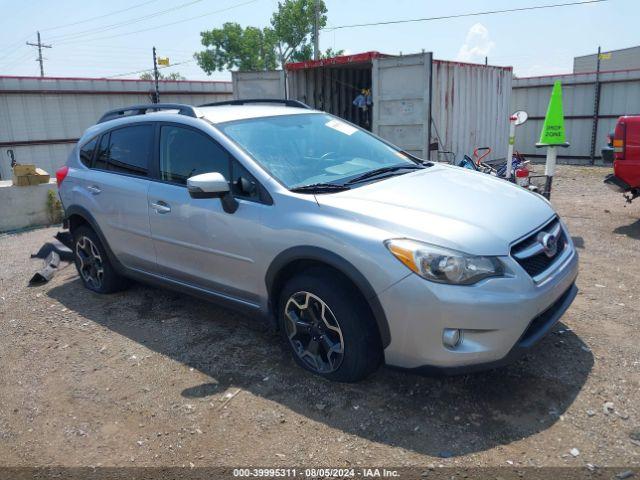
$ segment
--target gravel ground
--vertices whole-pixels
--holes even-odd
[[[626,208],[621,196],[607,190],[600,182],[609,169],[560,166],[552,201],[568,224],[581,255],[580,295],[555,329],[532,354],[512,366],[484,373],[450,378],[427,378],[383,368],[367,381],[351,385],[330,383],[302,372],[281,348],[279,337],[259,322],[190,297],[137,284],[121,293],[100,297],[83,288],[73,266],[64,267],[48,285],[29,288],[26,283],[42,262],[29,257],[58,230],[54,227],[0,238],[0,466],[54,465],[73,466],[369,466],[373,465],[406,466],[610,466],[637,469],[640,465],[640,292],[640,200]]]

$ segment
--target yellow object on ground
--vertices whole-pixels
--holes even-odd
[[[18,186],[23,186],[36,185],[44,183],[49,183],[50,179],[49,173],[42,169],[34,166],[36,165],[24,164],[26,165],[16,164],[13,169],[13,185]]]

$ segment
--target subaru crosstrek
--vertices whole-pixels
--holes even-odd
[[[104,294],[124,288],[130,278],[199,295],[274,322],[299,366],[336,381],[358,381],[383,364],[409,369],[455,374],[507,364],[527,351],[551,329],[575,298],[578,257],[565,225],[545,198],[503,180],[453,166],[426,162],[347,122],[293,101],[233,101],[194,107],[177,104],[140,105],[109,112],[85,132],[57,177],[67,223],[74,237],[75,264],[86,288]]]

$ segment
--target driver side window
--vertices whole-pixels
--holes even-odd
[[[191,129],[172,125],[161,126],[160,139],[160,178],[165,181],[185,185],[188,178],[202,173],[215,172],[221,173],[226,179],[230,178],[229,166],[230,162],[228,153],[214,141],[203,134]]]

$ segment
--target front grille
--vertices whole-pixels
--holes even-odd
[[[515,244],[511,249],[511,255],[522,267],[530,276],[534,278],[548,270],[561,255],[568,244],[566,235],[560,224],[559,219],[556,217],[550,222],[524,239]],[[551,256],[546,254],[541,238],[546,234],[550,234],[555,237],[557,244],[556,252]]]

